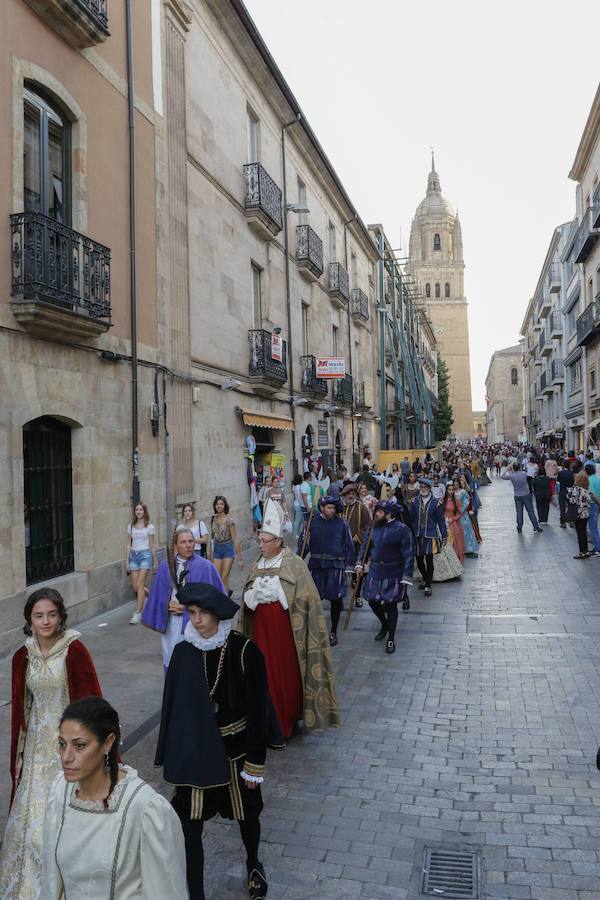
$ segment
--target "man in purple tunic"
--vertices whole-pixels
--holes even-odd
[[[174,584],[168,561],[164,560],[160,563],[152,584],[142,617],[142,623],[147,627],[160,633],[165,674],[169,665],[174,648],[183,638],[183,633],[189,618],[186,607],[178,602],[176,594],[180,587],[188,583],[209,583],[225,593],[224,586],[216,569],[211,562],[195,554],[195,537],[190,529],[181,529],[175,534],[173,549],[175,576],[178,583]]]

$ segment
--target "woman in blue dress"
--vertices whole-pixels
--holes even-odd
[[[460,505],[461,513],[460,523],[464,534],[464,544],[465,554],[478,554],[479,546],[471,521],[468,510],[470,505],[470,496],[468,490],[461,486],[461,482],[456,478],[453,483],[455,490],[454,495],[457,503]]]

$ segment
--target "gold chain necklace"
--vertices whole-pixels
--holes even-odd
[[[225,653],[227,648],[228,638],[227,638],[221,650],[215,680],[211,689],[209,687],[209,700],[212,702],[213,710],[216,714],[219,708],[219,704],[215,701],[212,700],[220,680],[224,663]],[[207,688],[209,684],[207,666],[207,651],[202,650],[205,676]]]

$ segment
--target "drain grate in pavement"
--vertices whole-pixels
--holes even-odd
[[[446,898],[450,900],[478,900],[480,896],[480,871],[478,853],[466,851],[448,850],[441,848],[425,848],[423,867],[423,877],[421,891],[424,895]]]

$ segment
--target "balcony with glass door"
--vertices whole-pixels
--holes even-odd
[[[548,327],[549,334],[551,339],[561,339],[563,332],[563,324],[562,313],[557,310],[553,310],[549,316]]]
[[[577,229],[573,246],[573,261],[576,263],[584,263],[594,247],[600,236],[600,232],[594,223],[598,221],[599,215],[599,211],[598,207],[588,207],[583,214],[581,221]]]
[[[564,383],[564,367],[562,359],[554,359],[551,363],[551,374],[552,382],[556,385]]]
[[[600,294],[597,294],[593,302],[587,306],[587,307],[577,320],[576,326],[577,338],[577,344],[581,346],[586,345],[595,340],[600,332]]]
[[[548,316],[552,308],[552,300],[549,292],[544,288],[540,297],[538,304],[538,314],[540,318],[544,318]]]
[[[559,263],[552,263],[549,267],[546,280],[546,287],[549,293],[559,293],[561,289],[561,268]]]
[[[547,330],[545,330],[540,333],[539,340],[539,350],[540,356],[545,357],[552,355],[553,346]]]
[[[300,357],[301,371],[301,377],[300,390],[302,394],[308,397],[316,399],[321,399],[326,397],[328,388],[328,380],[316,377],[316,359],[314,355],[305,355]]]
[[[335,379],[332,383],[332,401],[336,404],[352,405],[353,399],[353,388],[352,377],[350,374],[346,373],[343,378]]]

